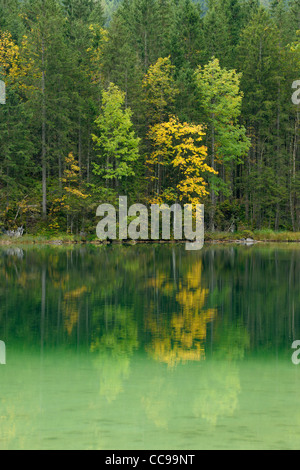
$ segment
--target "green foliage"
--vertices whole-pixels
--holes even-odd
[[[100,116],[95,121],[99,134],[93,136],[100,163],[94,162],[94,166],[93,173],[107,181],[112,181],[113,187],[117,187],[119,182],[122,182],[128,178],[135,176],[134,165],[139,157],[139,145],[140,139],[136,137],[131,120],[132,113],[129,108],[124,109],[125,95],[116,85],[110,84],[107,91],[103,91],[103,102]],[[121,186],[125,189],[126,183]]]
[[[174,75],[175,68],[171,63],[170,57],[165,58],[161,58],[152,66],[150,66],[148,71],[143,80],[143,86],[145,94],[144,102],[147,113],[148,123],[152,125],[156,123],[160,123],[166,120],[168,116],[174,110],[173,106],[177,92],[179,91],[175,88]]]
[[[210,197],[204,197],[211,229],[227,230],[241,226],[251,229],[300,230],[299,108],[291,102],[292,82],[299,79],[299,0],[263,2],[256,0],[211,0],[207,1],[177,0],[41,0],[11,1],[0,0],[0,79],[6,82],[7,104],[0,107],[0,202],[1,226],[10,229],[23,225],[30,234],[46,229],[95,232],[95,210],[100,201],[114,201],[117,195],[126,193],[135,202],[149,202],[153,195],[152,175],[147,162],[156,149],[149,136],[149,128],[157,124],[164,126],[173,115],[189,126],[204,126],[203,142],[207,152],[206,164],[219,173],[210,175],[207,188]],[[89,197],[85,199],[69,194],[66,206],[58,208],[57,204],[66,194],[63,178],[68,168],[67,155],[72,155],[78,166],[75,189]],[[155,169],[160,193],[167,191],[175,200],[179,198],[178,181],[159,164]],[[189,171],[186,160],[181,171]]]
[[[207,144],[212,168],[218,171],[222,178],[218,178],[214,175],[211,179],[211,186],[212,190],[210,220],[210,227],[214,231],[215,221],[215,209],[216,201],[215,194],[222,194],[226,197],[232,196],[233,192],[232,181],[229,175],[233,167],[241,164],[250,147],[250,141],[247,137],[245,127],[240,125],[238,119],[240,117],[243,94],[240,90],[240,81],[241,75],[237,74],[235,70],[229,70],[220,67],[219,59],[214,58],[206,65],[198,68],[195,76],[200,95],[203,110],[204,122],[207,127]]]

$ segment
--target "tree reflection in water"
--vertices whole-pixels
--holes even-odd
[[[299,318],[300,250],[295,247],[208,247],[198,253],[187,253],[182,246],[163,246],[52,248],[23,248],[21,256],[18,250],[0,250],[0,337],[9,348],[9,366],[0,367],[0,448],[27,447],[31,436],[43,435],[51,424],[57,434],[57,421],[64,428],[79,422],[86,427],[87,440],[106,448],[112,433],[104,433],[105,423],[116,423],[113,433],[120,439],[126,435],[117,427],[122,420],[131,430],[131,439],[138,439],[143,428],[147,436],[153,436],[153,445],[168,438],[167,429],[184,438],[183,429],[193,429],[190,439],[201,429],[208,433],[234,416],[238,420],[241,404],[252,400],[252,392],[244,385],[258,378],[247,363],[261,356],[266,371],[269,363],[282,357],[288,366],[279,372],[286,379],[278,384],[274,375],[270,375],[270,390],[283,388],[273,409],[284,403],[283,416],[288,404],[284,398],[286,390],[293,401],[293,393],[289,370],[292,342],[300,337]],[[267,393],[258,396],[256,408],[269,409],[270,395],[274,401],[278,398]],[[265,435],[279,431],[278,414],[271,415]]]
[[[197,260],[183,276],[180,280],[176,294],[176,300],[178,304],[178,313],[173,313],[170,315],[162,315],[158,317],[152,303],[152,312],[148,314],[145,320],[145,329],[151,333],[151,343],[145,347],[151,357],[159,361],[167,363],[171,367],[176,366],[179,362],[198,361],[205,359],[205,345],[207,333],[207,325],[216,318],[217,310],[205,308],[205,303],[209,294],[209,290],[202,285],[202,260]],[[165,288],[167,295],[170,291],[169,285],[164,277],[159,273],[158,278],[154,280],[153,285],[158,286],[163,293]]]

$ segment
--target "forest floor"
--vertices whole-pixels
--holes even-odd
[[[182,243],[179,241],[141,241],[135,242],[130,240],[124,241],[102,241],[94,237],[89,237],[85,238],[78,235],[54,234],[52,235],[25,235],[20,238],[13,238],[6,236],[0,236],[0,246],[23,245],[66,245],[83,244],[102,245],[115,244],[134,245],[138,243],[145,244],[157,244]],[[205,242],[212,243],[234,243],[249,244],[261,242],[270,243],[300,243],[300,232],[282,231],[277,232],[270,230],[253,231],[247,230],[233,233],[225,232],[205,232]],[[186,240],[181,241],[186,243]]]

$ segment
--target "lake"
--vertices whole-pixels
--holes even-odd
[[[300,445],[300,411],[299,407],[300,367],[293,364],[291,346],[294,340],[300,340],[300,248],[296,245],[262,245],[257,246],[207,245],[200,252],[186,252],[184,245],[164,245],[49,247],[0,248],[0,340],[6,344],[6,365],[0,365],[0,449],[95,449],[118,450],[279,449],[298,449]]]

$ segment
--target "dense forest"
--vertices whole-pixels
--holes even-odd
[[[300,230],[299,106],[292,102],[292,84],[300,78],[300,0],[275,0],[267,3],[256,0],[211,0],[196,2],[189,0],[124,0],[120,1],[76,0],[0,0],[0,79],[6,83],[6,104],[0,106],[0,228],[13,229],[23,225],[28,234],[96,232],[96,207],[103,202],[116,203],[118,195],[127,195],[131,203],[205,203],[207,228],[212,231],[246,229]]]

